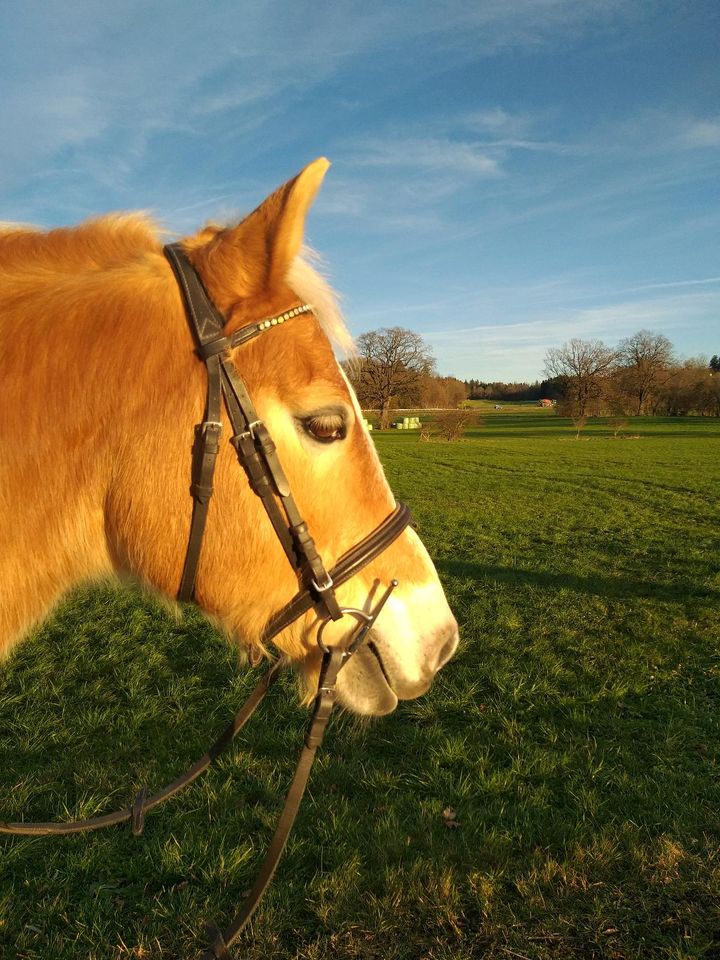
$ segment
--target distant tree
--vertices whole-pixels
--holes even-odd
[[[483,382],[475,380],[465,381],[469,391],[469,399],[483,399],[513,401],[539,400],[541,396],[541,384],[537,382],[530,384],[526,382],[504,382],[500,381],[488,382]]]
[[[552,348],[547,351],[545,362],[545,371],[549,378],[565,377],[566,389],[565,397],[573,419],[579,420],[587,415],[591,402],[600,399],[603,395],[608,377],[616,360],[617,353],[600,341],[586,341],[578,339],[572,339],[559,348]]]
[[[709,366],[712,372],[720,372],[720,356],[716,355],[712,355],[714,356],[710,359]]]
[[[448,441],[455,441],[460,439],[469,426],[479,427],[483,425],[484,421],[471,410],[449,410],[443,413],[437,418],[436,425],[439,436]]]
[[[710,369],[707,359],[701,357],[686,360],[675,368],[672,377],[659,393],[653,412],[675,416],[684,416],[694,414],[704,416],[720,416],[720,378]]]
[[[666,384],[672,375],[674,362],[673,347],[671,343],[664,335],[646,330],[640,330],[632,336],[622,340],[618,346],[616,381],[618,388],[628,399],[636,416],[645,412],[658,388]]]
[[[429,375],[424,375],[419,380],[418,388],[419,398],[419,403],[422,408],[456,408],[468,397],[468,388],[464,382],[454,377],[440,377]]]
[[[586,415],[581,415],[573,418],[573,426],[576,432],[575,440],[579,440],[581,431],[585,428],[587,421]]]
[[[540,395],[538,399],[543,399],[560,400],[566,396],[568,387],[566,376],[560,376],[549,379],[544,379],[540,385]]]
[[[394,327],[370,331],[360,335],[357,341],[359,357],[347,369],[362,405],[380,410],[380,429],[388,429],[392,402],[398,395],[417,388],[420,378],[433,373],[435,362],[430,349],[419,334],[404,328]]]
[[[628,423],[627,419],[620,417],[615,417],[610,420],[610,426],[613,431],[614,438],[617,438],[620,433],[627,427]]]
[[[709,375],[709,379],[705,381],[705,409],[711,415],[720,417],[720,377],[714,376],[712,370]]]

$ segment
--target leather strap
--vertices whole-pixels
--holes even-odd
[[[316,696],[312,719],[281,814],[261,867],[240,911],[228,927],[217,936],[220,931],[213,925],[215,936],[210,948],[201,954],[201,960],[209,960],[229,955],[222,952],[235,941],[254,913],[277,868],[299,809],[307,784],[317,749],[321,744],[335,700],[335,685],[339,671],[347,659],[342,649],[336,647],[324,655],[318,692]],[[215,944],[220,944],[221,952],[216,952]]]
[[[139,836],[143,832],[145,820],[146,804],[148,792],[147,787],[143,786],[138,792],[133,803],[131,810],[131,829],[133,836]]]
[[[229,746],[251,717],[277,679],[287,661],[277,660],[262,677],[246,701],[229,724],[204,755],[175,780],[150,797],[144,796],[139,804],[140,793],[131,807],[96,817],[62,823],[56,822],[0,822],[0,833],[36,836],[70,834],[99,829],[129,821],[141,827],[145,814],[186,787],[201,775],[222,752]]]
[[[187,316],[197,345],[196,351],[206,365],[208,380],[205,422],[196,433],[195,470],[191,490],[194,502],[188,545],[178,596],[182,601],[192,598],[212,490],[212,479],[217,453],[216,438],[208,436],[207,424],[220,422],[220,396],[224,396],[227,410],[234,432],[232,442],[254,490],[260,498],[291,565],[307,588],[332,619],[341,617],[332,582],[297,507],[271,437],[258,415],[243,381],[229,358],[227,349],[236,339],[223,336],[224,319],[212,303],[199,277],[180,244],[170,244],[163,249],[175,274],[185,301]],[[248,339],[273,324],[272,320],[252,324]],[[305,305],[290,313],[306,312],[310,307]],[[280,511],[276,497],[282,506]]]
[[[222,429],[221,416],[222,394],[220,375],[220,352],[230,343],[222,334],[225,321],[210,299],[197,273],[192,267],[179,245],[168,245],[163,249],[172,268],[184,299],[190,324],[198,350],[207,367],[208,378],[204,421],[196,426],[193,450],[192,477],[190,492],[193,498],[193,509],[184,565],[177,596],[180,601],[192,600],[213,487],[214,468],[219,449],[219,440]]]

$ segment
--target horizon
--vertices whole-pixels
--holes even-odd
[[[226,0],[211,5],[161,0],[150,9],[136,0],[102,10],[84,0],[64,9],[45,2],[24,8],[2,30],[0,121],[12,133],[0,145],[0,218],[56,227],[115,209],[148,209],[171,232],[182,233],[247,212],[318,155],[334,162],[308,221],[308,239],[328,263],[352,335],[380,327],[406,326],[420,333],[433,350],[441,376],[531,383],[541,378],[545,351],[574,337],[615,343],[642,328],[665,334],[682,357],[719,354],[720,276],[718,266],[720,119],[717,56],[720,8],[706,0],[667,6],[639,0],[448,2],[441,13],[429,2],[354,5],[265,2],[244,10]]]

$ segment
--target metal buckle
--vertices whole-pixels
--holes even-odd
[[[311,587],[321,594],[333,588],[334,583],[328,572],[324,571],[326,579],[326,583],[322,585],[318,584],[314,577],[311,581]]]
[[[240,439],[244,439],[248,437],[254,440],[258,439],[257,438],[254,428],[264,425],[262,420],[258,419],[249,423],[247,430],[237,435]]]
[[[218,433],[222,431],[222,423],[217,421],[205,421],[200,424],[201,432],[205,435],[209,429],[212,428],[216,429]]]
[[[345,616],[352,616],[357,619],[361,629],[364,627],[369,627],[373,623],[374,619],[372,615],[356,608],[340,608],[341,613]],[[321,650],[325,653],[331,653],[331,648],[322,640],[322,635],[325,628],[332,620],[325,619],[319,627],[316,640]]]

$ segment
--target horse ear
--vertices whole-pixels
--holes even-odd
[[[248,248],[255,251],[256,257],[265,261],[265,286],[273,288],[284,280],[292,262],[302,245],[306,217],[330,165],[326,158],[318,158],[307,166],[294,178],[282,186],[269,197],[236,228],[243,252],[247,256]]]
[[[300,250],[303,239],[306,216],[330,164],[326,158],[318,158],[269,196],[250,214],[235,227],[215,232],[209,242],[203,231],[187,244],[187,249],[219,306],[234,299],[270,292],[282,284],[293,260]]]

